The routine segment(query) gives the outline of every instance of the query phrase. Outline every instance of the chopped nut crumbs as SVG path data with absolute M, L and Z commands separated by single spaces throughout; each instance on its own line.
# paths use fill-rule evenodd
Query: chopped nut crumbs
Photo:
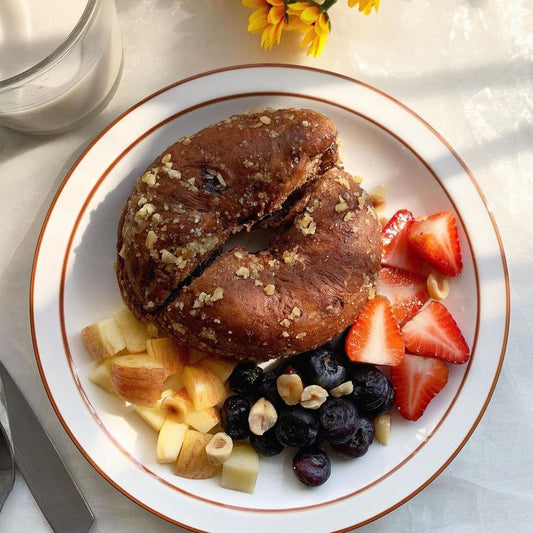
M 259 120 L 264 124 L 266 124 L 267 125 L 271 123 L 271 121 L 270 117 L 266 116 L 261 116 Z
M 281 334 L 282 336 L 286 338 L 290 336 L 290 335 L 287 331 L 283 331 Z
M 153 230 L 149 230 L 146 237 L 145 244 L 145 245 L 147 249 L 152 249 L 154 245 L 158 238 L 156 234 Z
M 365 199 L 364 195 L 361 195 L 358 199 L 358 205 L 361 210 L 364 207 L 365 203 Z
M 291 312 L 288 316 L 289 319 L 292 320 L 301 316 L 301 310 L 297 307 L 295 305 L 291 311 Z
M 236 270 L 235 274 L 240 277 L 243 277 L 244 279 L 248 279 L 250 274 L 249 268 L 242 266 Z
M 279 324 L 283 327 L 289 327 L 291 325 L 290 321 L 286 318 L 279 322 Z
M 149 216 L 155 212 L 155 208 L 153 204 L 149 203 L 146 203 L 138 210 L 135 216 L 143 219 L 146 220 Z
M 355 213 L 351 211 L 349 211 L 344 215 L 343 220 L 344 222 L 348 222 L 353 219 L 353 218 L 355 215 Z
M 142 181 L 148 185 L 149 187 L 153 187 L 156 183 L 156 175 L 150 172 L 146 172 L 142 177 Z
M 307 127 L 309 127 L 309 122 L 307 120 L 303 120 L 302 122 L 302 126 Z
M 182 324 L 178 323 L 174 323 L 172 326 L 173 329 L 178 332 L 182 334 L 185 334 L 187 330 L 187 327 Z
M 164 155 L 161 161 L 163 164 L 167 163 L 171 161 L 171 155 L 172 154 L 168 153 Z
M 335 206 L 335 211 L 340 213 L 341 212 L 342 212 L 349 208 L 346 202 L 345 199 L 340 196 L 339 197 L 339 201 Z
M 264 293 L 269 296 L 274 294 L 275 292 L 275 285 L 271 284 L 269 284 L 264 287 Z
M 186 136 L 187 137 L 183 137 L 180 141 L 183 145 L 188 145 L 192 142 L 191 141 L 190 137 Z
M 144 197 L 142 197 L 138 199 L 137 205 L 140 207 L 146 204 L 149 201 Z
M 301 332 L 296 335 L 296 339 L 300 340 L 300 339 L 304 338 L 307 334 L 306 332 Z
M 301 231 L 305 235 L 314 234 L 317 226 L 312 217 L 306 212 L 304 215 L 296 220 L 295 224 Z
M 341 177 L 336 178 L 335 182 L 336 181 L 345 187 L 345 188 L 350 189 L 350 184 L 348 180 L 343 176 L 339 176 Z
M 244 160 L 243 163 L 243 165 L 247 168 L 253 167 L 255 163 L 249 160 Z
M 168 169 L 167 172 L 168 176 L 172 179 L 181 179 L 181 173 L 179 170 L 173 169 Z

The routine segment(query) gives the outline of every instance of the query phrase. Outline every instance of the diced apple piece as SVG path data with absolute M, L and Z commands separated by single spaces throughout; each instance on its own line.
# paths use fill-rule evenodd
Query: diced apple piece
M 81 337 L 87 349 L 93 358 L 97 361 L 117 354 L 126 348 L 126 341 L 115 319 L 111 317 L 90 325 L 81 330 Z
M 167 376 L 181 373 L 184 367 L 188 362 L 188 352 L 187 348 L 180 344 L 175 340 L 169 337 L 162 338 L 148 339 L 146 342 L 146 349 L 148 354 L 155 360 L 161 363 L 166 368 Z
M 111 377 L 114 388 L 119 396 L 133 404 L 146 406 L 150 407 L 155 405 L 161 396 L 166 373 L 164 367 L 159 363 L 155 361 L 147 354 L 129 354 L 113 357 L 111 364 Z
M 129 309 L 125 305 L 122 308 L 112 313 L 125 340 L 128 352 L 133 353 L 146 352 L 146 342 L 150 337 L 146 325 L 138 322 Z
M 257 481 L 259 466 L 259 458 L 257 452 L 250 446 L 246 444 L 245 445 L 233 447 L 232 453 L 222 466 L 222 474 L 220 482 L 222 487 L 248 493 L 253 493 Z
M 226 398 L 227 394 L 224 384 L 214 372 L 200 361 L 194 365 L 185 365 L 182 375 L 184 385 L 188 393 L 192 400 L 195 410 L 199 410 L 214 406 Z
M 228 378 L 235 367 L 238 361 L 232 359 L 226 358 L 220 358 L 213 356 L 208 356 L 201 360 L 201 364 L 209 367 L 219 378 L 224 384 Z
M 94 367 L 89 375 L 89 380 L 107 392 L 111 394 L 116 396 L 117 394 L 113 386 L 111 375 L 111 358 L 107 358 L 103 359 Z
M 169 389 L 179 390 L 183 388 L 184 386 L 182 377 L 181 373 L 177 374 L 174 374 L 168 377 L 164 384 L 164 390 Z
M 212 436 L 211 434 L 204 434 L 192 429 L 188 429 L 185 434 L 184 440 L 176 462 L 175 471 L 178 476 L 193 479 L 205 479 L 213 477 L 218 470 L 218 467 L 210 462 L 207 456 L 205 448 Z
M 202 433 L 207 433 L 220 422 L 220 417 L 219 410 L 215 407 L 209 407 L 201 410 L 189 410 L 186 415 L 185 422 L 192 427 Z
M 139 405 L 134 405 L 134 412 L 138 414 L 142 418 L 156 431 L 160 431 L 161 428 L 165 420 L 165 418 L 161 412 L 159 404 L 155 404 L 157 405 L 153 407 L 147 407 Z
M 167 419 L 162 423 L 157 442 L 156 459 L 158 463 L 173 463 L 176 461 L 184 441 L 186 432 L 188 428 L 187 424 L 174 422 L 174 421 Z

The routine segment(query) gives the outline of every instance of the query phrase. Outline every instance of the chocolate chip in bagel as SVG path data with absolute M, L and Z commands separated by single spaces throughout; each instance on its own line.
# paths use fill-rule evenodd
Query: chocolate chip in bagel
M 179 340 L 199 349 L 224 355 L 261 361 L 305 351 L 324 343 L 347 327 L 355 318 L 373 290 L 380 262 L 381 246 L 380 227 L 368 196 L 351 176 L 341 168 L 337 153 L 337 133 L 332 120 L 311 110 L 293 109 L 269 109 L 234 116 L 182 139 L 167 149 L 137 181 L 123 210 L 118 233 L 117 277 L 124 301 L 140 320 L 152 320 Z M 272 236 L 267 246 L 259 251 L 238 247 L 227 250 L 227 244 L 234 234 L 259 227 L 268 228 Z

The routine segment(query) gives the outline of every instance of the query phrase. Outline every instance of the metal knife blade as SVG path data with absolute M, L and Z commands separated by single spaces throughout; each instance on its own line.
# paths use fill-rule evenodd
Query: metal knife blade
M 84 533 L 89 530 L 94 520 L 94 515 L 51 441 L 19 389 L 2 363 L 0 361 L 0 377 L 3 382 L 16 463 L 36 501 L 54 531 L 64 533 Z

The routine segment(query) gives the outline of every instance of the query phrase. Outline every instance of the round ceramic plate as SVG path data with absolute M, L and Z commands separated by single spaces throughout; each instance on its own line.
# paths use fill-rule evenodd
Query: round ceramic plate
M 506 265 L 497 228 L 476 181 L 448 143 L 421 118 L 394 99 L 361 82 L 322 71 L 283 65 L 253 65 L 225 69 L 196 76 L 161 90 L 130 109 L 98 136 L 69 172 L 46 217 L 35 256 L 31 287 L 31 317 L 35 351 L 44 384 L 57 414 L 71 438 L 95 469 L 129 498 L 163 518 L 194 530 L 225 532 L 253 530 L 257 533 L 276 531 L 333 531 L 349 529 L 373 520 L 396 507 L 427 485 L 456 455 L 477 425 L 491 397 L 503 360 L 509 324 L 509 292 Z M 450 381 L 417 422 L 407 422 L 394 413 L 389 445 L 373 444 L 365 457 L 352 461 L 332 460 L 332 475 L 326 484 L 312 490 L 297 482 L 291 470 L 291 454 L 261 460 L 256 491 L 251 495 L 221 488 L 217 479 L 189 480 L 175 476 L 170 465 L 158 465 L 155 460 L 156 433 L 123 402 L 105 393 L 87 379 L 94 364 L 79 338 L 81 328 L 102 319 L 122 305 L 114 274 L 116 228 L 122 207 L 136 179 L 155 156 L 179 138 L 234 114 L 263 106 L 312 108 L 333 118 L 341 138 L 341 155 L 348 171 L 364 177 L 363 186 L 369 191 L 384 183 L 387 193 L 387 216 L 404 207 L 418 216 L 445 210 L 454 210 L 459 223 L 464 265 L 462 274 L 451 281 L 451 293 L 446 302 L 473 351 L 468 364 L 450 367 Z

